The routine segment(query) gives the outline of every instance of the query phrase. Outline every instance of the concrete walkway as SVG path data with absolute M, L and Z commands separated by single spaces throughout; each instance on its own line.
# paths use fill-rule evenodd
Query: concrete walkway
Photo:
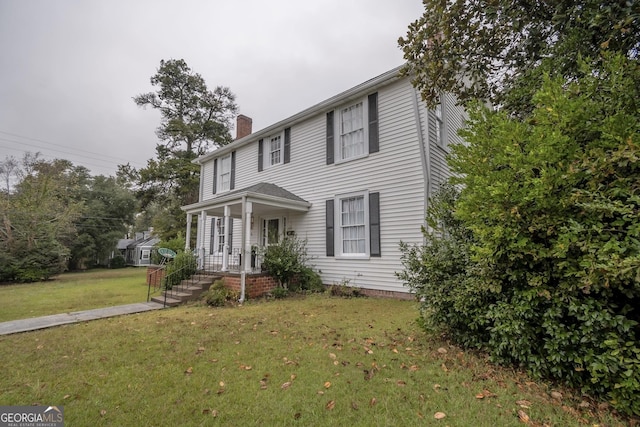
M 164 305 L 154 302 L 144 302 L 89 310 L 59 314 L 40 317 L 23 319 L 5 322 L 0 323 L 0 335 L 5 335 L 36 330 L 62 325 L 123 315 L 143 312 L 153 310 L 162 309 Z

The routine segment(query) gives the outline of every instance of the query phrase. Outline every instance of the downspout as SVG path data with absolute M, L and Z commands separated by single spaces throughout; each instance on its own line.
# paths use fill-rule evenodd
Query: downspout
M 246 232 L 246 222 L 247 218 L 246 209 L 246 196 L 242 196 L 242 207 L 241 220 L 242 224 L 241 231 L 241 247 L 240 282 L 241 291 L 239 301 L 240 304 L 244 303 L 245 299 L 246 276 L 245 265 L 246 261 L 247 263 L 245 246 Z
M 421 160 L 424 179 L 424 205 L 425 219 L 422 220 L 426 228 L 426 212 L 429 206 L 431 179 L 430 156 L 429 131 L 429 111 L 426 110 L 425 120 L 426 144 L 425 143 L 425 139 L 420 118 L 420 110 L 419 106 L 418 91 L 413 89 L 414 96 L 413 101 L 414 114 L 420 148 Z

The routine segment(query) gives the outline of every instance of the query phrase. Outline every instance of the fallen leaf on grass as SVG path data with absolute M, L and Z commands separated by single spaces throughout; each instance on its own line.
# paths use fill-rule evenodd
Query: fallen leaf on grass
M 67 399 L 72 396 L 68 394 L 64 396 L 63 399 Z
M 434 418 L 437 419 L 442 419 L 446 417 L 446 414 L 442 412 L 437 412 L 434 414 Z
M 327 389 L 331 387 L 331 382 L 328 381 L 324 383 L 324 387 Z
M 204 347 L 199 347 L 196 352 L 195 354 L 197 355 L 202 353 L 206 350 L 205 349 Z
M 294 414 L 294 419 L 296 419 L 296 420 L 300 418 L 301 418 L 301 413 L 298 412 Z
M 186 374 L 190 374 L 189 375 L 193 373 L 193 369 L 194 368 L 190 367 L 186 369 L 184 373 Z
M 527 424 L 530 422 L 530 418 L 523 410 L 519 410 L 518 412 L 518 416 L 521 421 L 526 424 Z
M 281 389 L 288 389 L 292 384 L 293 383 L 289 381 L 287 382 L 286 382 L 281 385 Z
M 354 410 L 358 410 L 359 408 L 357 403 L 353 401 L 351 403 L 351 408 Z
M 337 358 L 336 354 L 332 353 L 329 353 L 329 357 L 334 360 Z
M 482 399 L 486 398 L 497 397 L 497 394 L 493 393 L 486 389 L 485 389 L 480 393 L 476 394 L 475 398 L 476 397 L 478 399 Z
M 550 394 L 552 398 L 558 400 L 562 400 L 563 396 L 562 393 L 556 391 L 552 391 Z
M 103 409 L 100 411 L 100 414 L 103 418 L 107 413 L 107 411 Z
M 443 347 L 441 347 L 437 349 L 437 352 L 441 354 L 445 354 L 449 351 Z
M 330 400 L 326 405 L 326 409 L 329 410 L 333 410 L 335 406 L 335 400 Z
M 220 381 L 219 384 L 220 387 L 225 387 L 225 385 L 224 381 Z
M 373 399 L 372 397 L 369 403 L 370 406 L 375 406 L 377 404 L 377 400 L 374 396 Z
M 526 409 L 530 408 L 531 404 L 531 402 L 527 400 L 519 400 L 515 402 L 517 403 L 516 404 L 521 407 Z
M 398 380 L 396 384 L 399 386 L 406 386 L 406 382 L 402 380 Z

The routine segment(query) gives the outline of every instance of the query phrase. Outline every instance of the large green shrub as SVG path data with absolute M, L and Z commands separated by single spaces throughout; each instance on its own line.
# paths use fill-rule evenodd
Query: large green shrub
M 478 282 L 473 274 L 475 263 L 471 257 L 472 234 L 454 214 L 456 201 L 460 193 L 454 186 L 444 184 L 434 195 L 430 201 L 427 213 L 427 227 L 421 228 L 426 242 L 422 245 L 411 245 L 401 242 L 400 247 L 402 254 L 401 261 L 405 270 L 395 273 L 415 295 L 420 304 L 420 320 L 427 329 L 437 329 L 445 332 L 460 344 L 468 346 L 481 346 L 487 339 L 485 315 L 486 306 L 495 300 L 492 292 Z
M 231 290 L 225 287 L 223 280 L 216 280 L 210 288 L 204 295 L 204 300 L 209 306 L 218 307 L 224 306 L 238 300 L 239 296 L 237 292 Z
M 269 274 L 279 281 L 279 286 L 287 290 L 291 279 L 302 273 L 307 268 L 305 264 L 309 259 L 306 247 L 306 240 L 301 240 L 293 236 L 282 236 L 279 242 L 268 247 L 264 254 L 263 263 Z
M 405 248 L 406 282 L 424 296 L 422 307 L 428 319 L 442 325 L 465 343 L 486 349 L 495 361 L 519 365 L 540 376 L 556 379 L 587 392 L 606 397 L 620 411 L 640 415 L 640 310 L 640 68 L 637 61 L 613 55 L 604 59 L 602 68 L 595 73 L 585 67 L 583 75 L 570 82 L 547 79 L 534 98 L 535 109 L 525 121 L 478 107 L 470 113 L 469 128 L 462 133 L 468 144 L 453 147 L 450 164 L 462 189 L 455 206 L 455 217 L 474 235 L 469 248 L 451 234 L 439 241 L 428 237 L 425 248 Z

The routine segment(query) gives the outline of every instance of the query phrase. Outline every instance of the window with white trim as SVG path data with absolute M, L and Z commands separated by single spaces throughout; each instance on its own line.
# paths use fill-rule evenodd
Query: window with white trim
M 216 245 L 217 253 L 221 253 L 220 254 L 224 252 L 225 234 L 225 225 L 224 218 L 217 218 L 217 234 Z
M 267 140 L 269 141 L 268 146 L 269 152 L 268 163 L 267 167 L 272 166 L 282 163 L 282 137 L 279 133 L 278 135 L 270 137 Z
M 352 257 L 369 257 L 369 222 L 368 218 L 369 214 L 368 191 L 346 195 L 336 197 L 336 208 L 338 230 L 337 239 L 337 251 L 339 256 Z
M 219 159 L 217 183 L 217 192 L 222 192 L 230 190 L 231 178 L 231 154 L 226 156 Z
M 337 161 L 362 157 L 368 154 L 367 146 L 368 142 L 367 136 L 368 130 L 366 125 L 367 109 L 367 103 L 363 101 L 359 102 L 337 110 L 337 130 L 336 134 L 337 154 Z

